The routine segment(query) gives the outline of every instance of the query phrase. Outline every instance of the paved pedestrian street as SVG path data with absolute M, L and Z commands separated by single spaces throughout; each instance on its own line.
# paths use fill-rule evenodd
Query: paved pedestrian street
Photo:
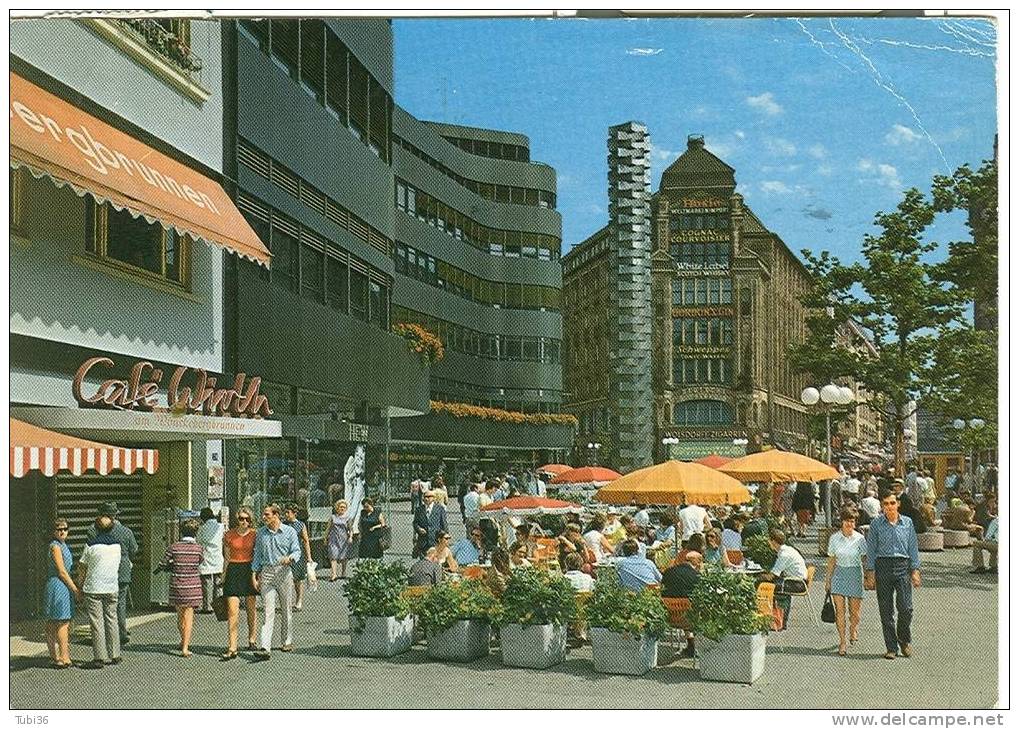
M 486 659 L 462 665 L 429 662 L 422 641 L 406 654 L 389 660 L 355 658 L 350 654 L 346 606 L 339 583 L 320 580 L 319 589 L 306 598 L 304 611 L 296 613 L 295 651 L 289 655 L 275 650 L 270 662 L 254 663 L 249 652 L 228 663 L 217 660 L 225 645 L 225 625 L 210 615 L 197 615 L 191 659 L 171 655 L 178 642 L 175 616 L 169 612 L 134 627 L 121 664 L 94 671 L 48 669 L 46 655 L 12 657 L 10 698 L 11 708 L 496 708 L 855 708 L 972 709 L 992 707 L 996 701 L 998 584 L 994 576 L 969 575 L 969 549 L 923 555 L 923 587 L 915 593 L 914 657 L 885 661 L 874 592 L 865 595 L 859 642 L 845 659 L 835 655 L 837 636 L 833 625 L 818 629 L 805 599 L 794 600 L 790 629 L 769 635 L 765 674 L 752 686 L 702 682 L 690 659 L 675 657 L 671 645 L 660 647 L 659 666 L 644 677 L 608 676 L 593 672 L 589 645 L 571 651 L 566 663 L 545 671 L 502 667 L 497 649 Z M 394 545 L 386 557 L 410 559 L 410 516 L 406 504 L 397 504 L 393 511 Z M 74 661 L 91 659 L 91 646 L 78 640 L 71 648 Z M 811 587 L 818 613 L 824 597 L 823 579 Z M 459 515 L 451 502 L 450 519 L 454 535 L 463 534 Z M 807 561 L 823 566 L 814 549 L 806 548 Z

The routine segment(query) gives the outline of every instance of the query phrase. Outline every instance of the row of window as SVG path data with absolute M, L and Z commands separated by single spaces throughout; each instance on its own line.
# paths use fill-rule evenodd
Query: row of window
M 714 264 L 729 265 L 731 256 L 731 244 L 720 242 L 685 242 L 680 244 L 676 243 L 670 243 L 670 253 L 675 260 L 681 263 L 695 264 L 699 265 Z
M 501 230 L 486 227 L 430 195 L 397 178 L 395 185 L 395 202 L 398 209 L 444 231 L 449 235 L 491 255 L 510 257 L 525 257 L 543 260 L 560 260 L 560 240 L 554 236 L 537 233 Z
M 680 357 L 673 358 L 673 378 L 674 384 L 702 384 L 706 383 L 727 384 L 732 382 L 733 376 L 731 359 L 723 357 Z
M 473 356 L 502 361 L 516 361 L 539 362 L 549 364 L 559 364 L 561 355 L 561 340 L 542 337 L 521 337 L 486 333 L 478 331 L 399 306 L 393 306 L 393 320 L 397 323 L 413 323 L 418 324 L 438 335 L 446 348 Z
M 238 139 L 237 154 L 238 162 L 273 184 L 352 235 L 382 252 L 388 257 L 392 254 L 392 241 L 358 216 L 290 170 L 284 165 L 244 140 Z
M 555 209 L 556 199 L 555 193 L 536 189 L 482 182 L 467 178 L 453 171 L 408 141 L 394 135 L 393 141 L 424 162 L 461 186 L 477 194 L 486 200 Z
M 685 213 L 672 216 L 669 221 L 669 229 L 671 233 L 687 230 L 728 230 L 730 226 L 730 216 L 726 213 Z
M 530 162 L 529 148 L 525 146 L 498 142 L 445 136 L 446 140 L 463 150 L 472 154 L 491 158 L 525 162 Z
M 387 162 L 391 162 L 392 99 L 388 93 L 322 20 L 281 18 L 270 20 L 240 20 L 240 26 L 256 40 L 264 51 L 343 124 Z
M 690 306 L 716 304 L 732 304 L 732 280 L 728 278 L 712 278 L 698 277 L 692 278 L 674 279 L 672 283 L 672 300 L 674 306 Z
M 466 383 L 441 377 L 433 377 L 430 382 L 432 399 L 449 402 L 456 402 L 528 413 L 561 413 L 561 392 L 556 391 L 515 388 L 503 388 Z
M 678 346 L 705 345 L 728 345 L 733 343 L 734 337 L 733 319 L 729 318 L 709 317 L 681 317 L 673 319 L 673 344 Z
M 721 401 L 702 400 L 677 403 L 673 411 L 673 423 L 678 426 L 719 425 L 730 425 L 735 422 L 733 408 L 731 404 Z
M 260 269 L 262 276 L 266 276 L 276 285 L 356 318 L 372 323 L 384 330 L 389 331 L 390 280 L 385 275 L 282 214 L 246 196 L 238 197 L 238 207 L 261 240 L 267 242 L 273 257 L 269 272 Z
M 553 287 L 494 281 L 481 278 L 401 243 L 397 242 L 394 249 L 395 267 L 397 272 L 478 303 L 495 308 L 543 310 L 559 311 L 559 290 Z
M 609 433 L 611 429 L 610 413 L 608 407 L 603 407 L 593 411 L 589 411 L 578 414 L 579 434 Z

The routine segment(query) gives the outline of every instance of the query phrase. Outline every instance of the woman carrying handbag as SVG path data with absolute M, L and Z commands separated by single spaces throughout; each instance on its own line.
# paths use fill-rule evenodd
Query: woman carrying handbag
M 863 593 L 863 560 L 866 554 L 866 540 L 861 533 L 855 531 L 856 519 L 856 511 L 845 507 L 840 514 L 841 529 L 830 536 L 828 550 L 827 575 L 825 585 L 827 591 L 831 594 L 834 604 L 834 621 L 838 629 L 840 640 L 838 654 L 844 657 L 847 653 L 847 632 L 846 609 L 848 603 L 848 644 L 855 644 L 858 637 L 858 630 Z

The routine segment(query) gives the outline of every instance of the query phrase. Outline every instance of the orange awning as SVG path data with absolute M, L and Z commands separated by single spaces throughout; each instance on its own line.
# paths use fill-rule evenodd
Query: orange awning
M 10 418 L 10 475 L 19 478 L 34 470 L 40 471 L 47 476 L 52 476 L 61 471 L 68 471 L 76 475 L 82 475 L 85 471 L 94 470 L 105 476 L 115 470 L 130 474 L 139 468 L 152 475 L 158 468 L 158 451 L 154 449 L 136 449 L 119 447 L 90 441 L 54 432 Z
M 100 202 L 108 202 L 118 209 L 125 209 L 150 221 L 220 246 L 267 267 L 271 254 L 218 183 L 18 76 L 12 72 L 10 78 L 10 159 L 13 166 L 26 166 L 37 176 L 46 175 L 59 184 L 70 184 L 80 196 L 87 193 Z

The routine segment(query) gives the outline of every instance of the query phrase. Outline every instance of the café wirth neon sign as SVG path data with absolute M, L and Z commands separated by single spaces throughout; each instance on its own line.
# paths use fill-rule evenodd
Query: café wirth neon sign
M 179 366 L 173 372 L 167 384 L 165 409 L 173 413 L 221 416 L 267 417 L 273 414 L 267 397 L 260 393 L 261 378 L 239 373 L 235 376 L 231 387 L 217 387 L 217 377 L 209 375 L 204 369 L 193 368 L 194 378 L 190 384 L 183 384 L 190 367 Z M 83 362 L 76 372 L 72 385 L 75 399 L 83 407 L 154 411 L 165 410 L 161 405 L 160 388 L 164 375 L 163 371 L 145 360 L 134 364 L 127 379 L 108 378 L 104 380 L 91 392 L 85 392 L 85 379 L 93 369 L 100 366 L 108 368 L 115 364 L 109 357 L 94 357 Z

